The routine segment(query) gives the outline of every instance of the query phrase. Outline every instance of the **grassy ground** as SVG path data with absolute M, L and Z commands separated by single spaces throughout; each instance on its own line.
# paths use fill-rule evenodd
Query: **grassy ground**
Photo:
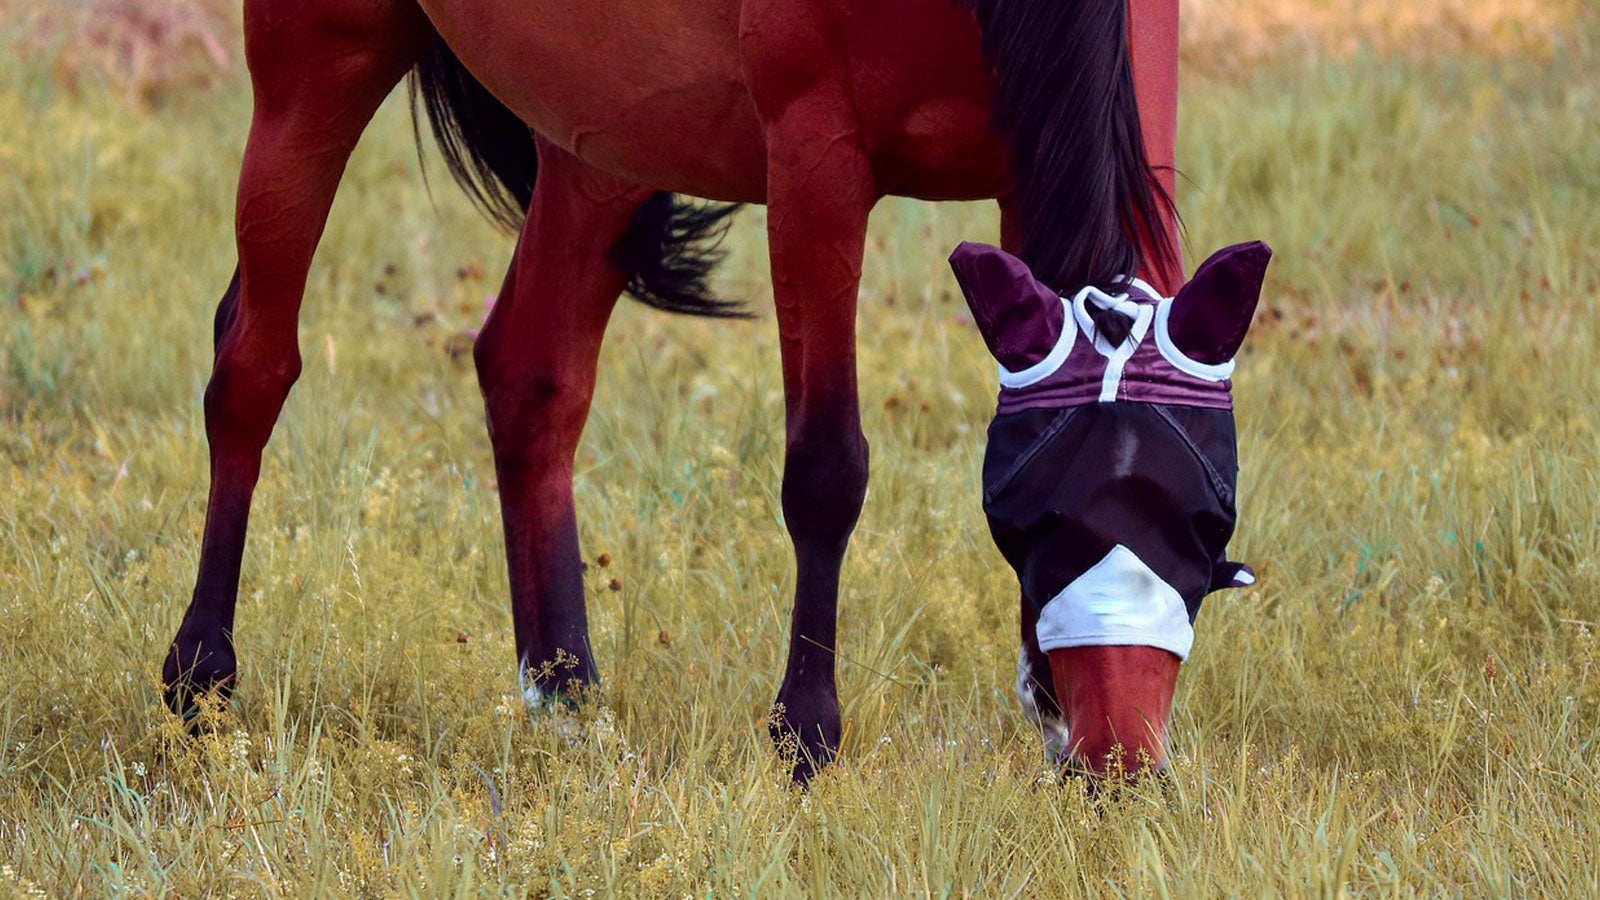
M 1234 239 L 1268 237 L 1280 254 L 1237 380 L 1243 471 L 1239 554 L 1263 574 L 1259 587 L 1209 600 L 1180 690 L 1175 775 L 1168 795 L 1135 792 L 1104 808 L 1052 783 L 1010 693 L 1016 636 L 1014 588 L 980 518 L 976 480 L 994 373 L 941 260 L 946 247 L 995 232 L 990 207 L 888 203 L 875 216 L 861 315 L 863 388 L 873 485 L 846 570 L 842 618 L 843 759 L 806 797 L 788 789 L 762 726 L 781 667 L 792 566 L 777 509 L 782 403 L 757 209 L 744 214 L 722 286 L 753 301 L 758 322 L 716 325 L 622 308 L 609 335 L 594 412 L 580 452 L 579 503 L 590 581 L 594 636 L 607 682 L 576 733 L 519 714 L 492 466 L 461 332 L 475 326 L 509 249 L 443 182 L 424 188 L 400 102 L 386 108 L 353 162 L 312 276 L 301 338 L 307 368 L 270 448 L 246 559 L 239 628 L 241 695 L 216 737 L 188 742 L 157 703 L 156 668 L 192 587 L 206 477 L 200 401 L 209 361 L 210 311 L 231 270 L 231 196 L 248 103 L 236 79 L 135 110 L 118 90 L 65 93 L 40 67 L 0 59 L 0 726 L 0 892 L 60 895 L 550 894 L 587 896 L 1600 895 L 1600 689 L 1599 258 L 1600 59 L 1589 27 L 1530 57 L 1385 61 L 1370 54 L 1195 78 L 1186 85 L 1181 155 L 1192 256 Z

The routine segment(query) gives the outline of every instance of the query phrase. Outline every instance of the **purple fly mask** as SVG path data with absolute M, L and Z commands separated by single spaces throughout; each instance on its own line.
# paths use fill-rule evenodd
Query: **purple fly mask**
M 984 458 L 984 504 L 992 534 L 1039 614 L 1037 634 L 1041 650 L 1100 645 L 1158 646 L 1186 659 L 1193 642 L 1192 622 L 1207 592 L 1254 581 L 1248 568 L 1225 557 L 1236 519 L 1234 496 L 1237 468 L 1231 389 L 1234 355 L 1242 344 L 1259 298 L 1271 250 L 1260 241 L 1228 247 L 1209 258 L 1174 298 L 1164 298 L 1136 277 L 1117 279 L 1114 294 L 1089 285 L 1063 296 L 1038 281 L 1021 260 L 995 247 L 968 242 L 955 249 L 950 261 L 981 334 L 999 364 L 1000 395 Z

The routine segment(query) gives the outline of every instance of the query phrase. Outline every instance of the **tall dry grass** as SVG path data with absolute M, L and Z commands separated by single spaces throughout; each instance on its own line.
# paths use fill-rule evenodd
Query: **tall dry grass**
M 1262 235 L 1278 248 L 1268 298 L 1238 375 L 1244 496 L 1237 552 L 1263 572 L 1258 588 L 1209 600 L 1180 690 L 1173 785 L 1100 805 L 1050 780 L 1009 692 L 1016 615 L 1012 582 L 989 543 L 976 499 L 981 435 L 993 399 L 992 367 L 944 269 L 942 247 L 995 231 L 991 207 L 890 203 L 875 216 L 864 282 L 861 372 L 874 482 L 845 574 L 840 654 L 847 729 L 841 762 L 804 797 L 787 788 L 762 726 L 780 669 L 792 572 L 777 501 L 783 408 L 757 209 L 740 223 L 722 287 L 751 299 L 761 318 L 748 324 L 673 320 L 625 304 L 611 330 L 577 476 L 595 641 L 606 683 L 575 729 L 525 720 L 517 704 L 497 507 L 477 385 L 452 336 L 473 326 L 510 247 L 445 187 L 421 185 L 401 105 L 386 107 L 352 163 L 311 277 L 300 340 L 307 367 L 269 451 L 247 551 L 238 640 L 244 667 L 239 700 L 208 739 L 190 742 L 160 707 L 154 677 L 192 581 L 207 475 L 199 401 L 209 363 L 210 310 L 231 269 L 231 197 L 248 102 L 236 81 L 142 112 L 113 90 L 60 91 L 50 65 L 0 57 L 0 716 L 0 894 L 66 896 L 1530 896 L 1600 896 L 1592 839 L 1600 827 L 1600 475 L 1600 376 L 1594 366 L 1600 294 L 1593 41 L 1561 41 L 1551 56 L 1280 62 L 1244 77 L 1189 80 L 1181 140 L 1192 251 Z

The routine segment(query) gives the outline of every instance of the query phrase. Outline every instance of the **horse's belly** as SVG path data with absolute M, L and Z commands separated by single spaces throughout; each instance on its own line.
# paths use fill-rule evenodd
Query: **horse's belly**
M 594 166 L 645 186 L 720 200 L 764 202 L 767 156 L 762 130 L 742 74 L 738 38 L 740 0 L 591 0 L 582 3 L 545 0 L 420 0 L 436 29 L 475 76 L 541 135 Z M 836 3 L 847 39 L 857 114 L 881 191 L 937 199 L 971 199 L 994 196 L 1003 179 L 1003 155 L 989 128 L 989 85 L 979 55 L 976 29 L 966 10 L 950 0 L 846 0 Z
M 552 2 L 545 0 L 421 0 L 436 29 L 470 71 L 539 134 L 598 168 L 651 187 L 718 199 L 759 202 L 765 192 L 765 151 L 760 127 L 741 76 L 737 46 L 738 0 L 609 0 L 605 2 Z

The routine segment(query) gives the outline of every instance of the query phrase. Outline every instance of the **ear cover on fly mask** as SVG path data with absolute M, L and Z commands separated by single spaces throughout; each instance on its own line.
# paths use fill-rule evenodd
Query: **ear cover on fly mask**
M 1212 365 L 1224 363 L 1233 358 L 1244 341 L 1258 303 L 1267 267 L 1272 255 L 1271 247 L 1260 241 L 1234 245 L 1220 250 L 1207 259 L 1174 298 L 1167 328 L 1172 342 L 1183 354 L 1196 361 Z
M 1020 259 L 995 247 L 975 242 L 963 242 L 952 253 L 949 260 L 969 307 L 991 353 L 1001 365 L 1012 371 L 1021 371 L 1043 360 L 1054 347 L 1065 323 L 1065 310 L 1057 293 L 1036 279 Z

